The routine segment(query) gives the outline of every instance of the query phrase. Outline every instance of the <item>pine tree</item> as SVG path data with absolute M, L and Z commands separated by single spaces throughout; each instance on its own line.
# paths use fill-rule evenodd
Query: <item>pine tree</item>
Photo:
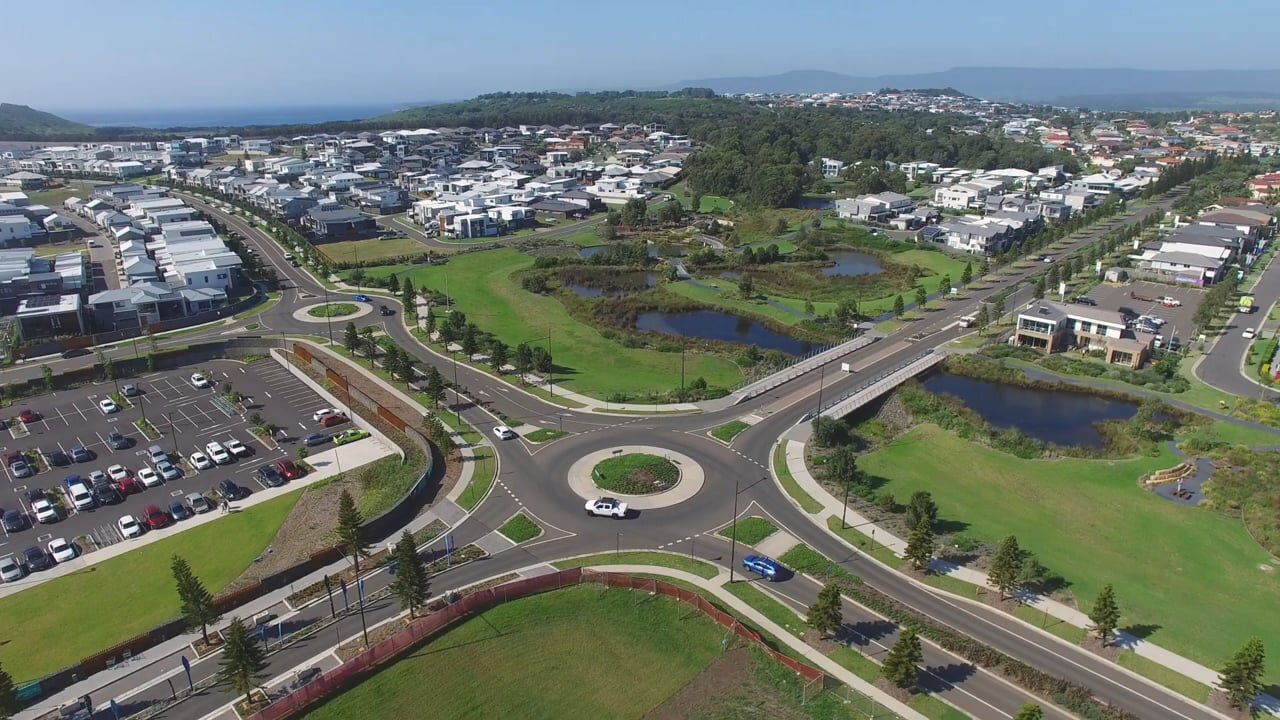
M 1223 668 L 1219 680 L 1219 686 L 1226 695 L 1232 707 L 1243 710 L 1249 707 L 1262 689 L 1262 680 L 1265 668 L 1265 650 L 1261 640 L 1256 637 L 1248 641 Z
M 911 496 L 906 509 L 906 517 L 908 526 L 914 528 L 924 519 L 931 525 L 936 522 L 938 512 L 936 504 L 928 491 L 916 491 Z
M 1023 553 L 1018 544 L 1016 537 L 1008 536 L 1001 543 L 992 561 L 988 574 L 989 581 L 1001 592 L 1001 600 L 1014 593 L 1018 587 L 1018 576 L 1022 567 Z
M 915 686 L 918 674 L 918 664 L 923 661 L 920 642 L 914 630 L 908 629 L 903 629 L 898 639 L 888 653 L 882 666 L 882 675 L 897 687 L 909 690 Z
M 350 321 L 345 325 L 343 343 L 345 348 L 350 352 L 354 354 L 360 343 L 360 337 L 356 327 L 353 322 Z
M 915 299 L 917 306 L 923 307 L 927 300 L 927 291 L 923 286 L 919 286 L 916 288 Z
M 1022 706 L 1012 720 L 1043 720 L 1044 716 L 1043 710 L 1040 706 L 1033 703 L 1029 703 Z
M 218 683 L 245 696 L 246 702 L 251 701 L 251 693 L 268 675 L 266 671 L 267 664 L 264 649 L 251 636 L 243 621 L 236 616 L 223 633 L 225 639 L 218 677 Z
M 352 496 L 347 490 L 343 489 L 340 495 L 335 533 L 340 548 L 352 561 L 357 574 L 359 573 L 359 557 L 368 555 L 368 544 L 363 535 L 363 518 Z
M 822 635 L 828 637 L 834 636 L 842 624 L 843 620 L 842 609 L 842 600 L 839 587 L 834 583 L 827 583 L 820 591 L 816 600 L 808 609 L 806 619 L 807 623 Z
M 967 262 L 961 273 L 960 282 L 963 285 L 968 285 L 972 281 L 973 275 L 973 268 L 971 262 Z
M 398 375 L 400 370 L 401 352 L 399 347 L 395 345 L 389 345 L 386 349 L 383 360 L 383 367 L 386 372 L 394 378 Z
M 1089 616 L 1105 647 L 1109 636 L 1116 628 L 1119 621 L 1120 613 L 1112 585 L 1107 584 L 1101 590 L 1094 603 Z
M 921 517 L 911 531 L 905 551 L 905 556 L 916 570 L 922 571 L 927 569 L 935 548 L 935 540 L 932 528 L 932 524 L 927 518 Z
M 516 348 L 513 364 L 517 371 L 522 377 L 533 369 L 533 354 L 530 344 L 521 342 Z
M 406 278 L 401 285 L 401 303 L 405 314 L 410 317 L 416 317 L 416 291 L 413 282 L 411 278 Z
M 428 306 L 427 313 L 425 318 L 424 329 L 429 336 L 435 332 L 437 328 L 437 319 L 431 306 Z
M 20 707 L 16 695 L 16 688 L 11 676 L 0 666 L 0 718 L 8 718 L 19 711 Z
M 444 379 L 438 369 L 434 366 L 428 366 L 426 373 L 426 381 L 424 391 L 428 398 L 432 400 L 434 405 L 438 407 L 445 397 L 446 387 Z
M 214 603 L 212 595 L 195 575 L 184 558 L 174 554 L 171 561 L 171 568 L 176 584 L 181 607 L 181 612 L 190 627 L 200 626 L 203 640 L 206 646 L 209 642 L 207 629 L 208 625 L 218 621 L 221 616 Z
M 893 310 L 895 317 L 901 317 L 905 310 L 905 304 L 901 295 L 896 295 L 894 301 L 893 306 Z
M 414 617 L 415 610 L 425 603 L 429 595 L 429 586 L 426 568 L 417 551 L 415 541 L 407 529 L 395 547 L 394 554 L 396 563 L 395 578 L 390 587 L 392 592 L 400 600 L 402 608 L 409 611 L 410 618 Z

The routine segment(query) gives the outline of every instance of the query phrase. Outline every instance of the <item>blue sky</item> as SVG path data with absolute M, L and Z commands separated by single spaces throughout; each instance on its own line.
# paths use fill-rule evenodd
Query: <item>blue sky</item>
M 497 90 L 632 88 L 661 86 L 687 79 L 821 69 L 857 75 L 934 71 L 957 65 L 998 65 L 1036 67 L 1236 68 L 1263 69 L 1280 65 L 1271 50 L 1280 4 L 1277 0 L 1229 0 L 1212 4 L 1185 0 L 1075 0 L 1066 3 L 930 0 L 648 0 L 634 3 L 603 0 L 381 0 L 365 3 L 330 0 L 122 0 L 57 0 L 41 3 L 6 3 L 3 13 L 7 57 L 33 59 L 8 64 L 0 100 L 45 108 L 165 108 L 280 105 L 332 106 L 365 103 L 457 99 Z

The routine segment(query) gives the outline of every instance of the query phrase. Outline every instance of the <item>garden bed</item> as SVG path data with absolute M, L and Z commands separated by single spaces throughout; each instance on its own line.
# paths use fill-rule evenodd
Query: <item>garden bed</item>
M 592 477 L 597 487 L 604 491 L 625 495 L 642 495 L 664 492 L 674 487 L 680 481 L 680 472 L 678 467 L 668 459 L 645 453 L 630 453 L 607 459 L 597 464 L 592 471 Z

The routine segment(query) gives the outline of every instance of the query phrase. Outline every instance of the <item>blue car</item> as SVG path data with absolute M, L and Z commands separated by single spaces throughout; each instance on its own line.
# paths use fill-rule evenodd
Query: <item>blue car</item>
M 364 294 L 356 294 L 353 296 L 355 301 L 364 302 L 370 302 L 370 297 Z
M 760 555 L 747 555 L 742 562 L 743 568 L 748 571 L 759 575 L 770 582 L 776 580 L 783 574 L 783 567 L 776 561 L 768 557 Z
M 303 440 L 304 445 L 309 446 L 314 446 L 323 444 L 330 441 L 331 437 L 329 434 L 323 433 L 313 433 L 306 436 Z

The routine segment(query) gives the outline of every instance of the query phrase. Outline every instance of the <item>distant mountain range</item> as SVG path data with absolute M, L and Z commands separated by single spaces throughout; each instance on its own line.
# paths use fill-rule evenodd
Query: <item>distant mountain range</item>
M 1263 107 L 1280 108 L 1280 70 L 1191 70 L 1077 69 L 995 67 L 958 67 L 939 72 L 872 76 L 857 76 L 822 70 L 798 70 L 775 75 L 686 80 L 663 88 L 706 87 L 719 93 L 782 92 L 864 92 L 887 88 L 955 88 L 969 95 L 990 100 L 1112 109 L 1255 109 Z
M 92 132 L 92 127 L 71 121 L 50 113 L 36 110 L 28 106 L 0 102 L 0 138 L 15 137 L 32 137 L 55 136 Z

